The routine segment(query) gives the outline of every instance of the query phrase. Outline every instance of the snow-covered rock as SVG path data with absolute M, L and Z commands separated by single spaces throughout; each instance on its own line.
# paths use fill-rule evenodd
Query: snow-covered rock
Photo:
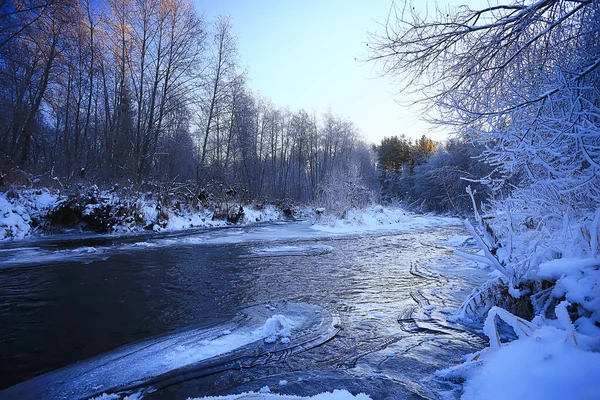
M 14 204 L 8 200 L 4 193 L 0 193 L 0 240 L 9 239 L 19 239 L 23 238 L 29 234 L 31 230 L 31 218 L 24 208 L 24 207 Z

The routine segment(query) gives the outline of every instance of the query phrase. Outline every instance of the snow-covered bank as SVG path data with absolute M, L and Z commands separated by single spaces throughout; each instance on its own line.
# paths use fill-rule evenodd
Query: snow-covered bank
M 77 231 L 87 231 L 99 233 L 121 233 L 148 230 L 158 231 L 167 230 L 180 230 L 189 228 L 226 226 L 232 223 L 243 225 L 259 222 L 277 221 L 286 219 L 294 213 L 304 217 L 310 209 L 299 207 L 291 211 L 288 206 L 277 206 L 270 204 L 244 204 L 232 202 L 215 202 L 205 205 L 193 205 L 193 202 L 186 202 L 174 195 L 158 195 L 148 192 L 142 193 L 130 191 L 100 190 L 94 185 L 85 190 L 67 195 L 45 189 L 12 189 L 7 192 L 0 192 L 0 240 L 13 239 L 21 239 L 34 234 L 59 233 Z
M 433 227 L 459 225 L 461 224 L 461 220 L 457 218 L 447 217 L 430 214 L 428 215 L 418 215 L 397 207 L 387 207 L 379 205 L 361 209 L 353 209 L 349 210 L 345 213 L 344 218 L 339 218 L 333 215 L 325 213 L 317 218 L 312 228 L 317 231 L 335 234 L 356 234 L 372 232 L 391 231 L 413 231 L 432 228 Z
M 433 215 L 418 215 L 396 207 L 373 206 L 362 209 L 348 209 L 341 217 L 326 209 L 297 205 L 251 204 L 231 202 L 213 202 L 207 205 L 194 205 L 175 196 L 157 195 L 152 193 L 120 192 L 113 190 L 100 191 L 95 185 L 77 194 L 64 195 L 44 189 L 12 189 L 7 193 L 0 192 L 0 240 L 19 239 L 38 234 L 72 232 L 123 233 L 145 231 L 173 231 L 201 227 L 220 227 L 234 224 L 245 225 L 261 222 L 273 222 L 287 220 L 292 216 L 310 220 L 314 223 L 312 229 L 318 234 L 355 234 L 385 231 L 414 231 L 440 226 L 456 225 L 461 223 L 458 219 Z
M 600 392 L 600 382 L 597 375 L 600 368 L 600 354 L 592 350 L 597 347 L 597 339 L 573 334 L 561 328 L 546 325 L 538 328 L 530 335 L 503 345 L 501 350 L 495 351 L 489 349 L 479 354 L 477 360 L 468 362 L 457 371 L 445 371 L 446 375 L 455 373 L 457 377 L 466 378 L 462 400 L 488 399 L 572 399 L 589 400 L 598 399 Z
M 345 390 L 334 390 L 331 392 L 322 393 L 314 396 L 304 397 L 272 394 L 268 392 L 268 386 L 259 392 L 250 392 L 234 395 L 214 397 L 190 398 L 187 400 L 248 400 L 252 399 L 257 400 L 274 400 L 278 399 L 291 400 L 371 400 L 371 397 L 361 393 L 355 396 Z
M 440 377 L 454 381 L 465 381 L 463 399 L 541 398 L 546 399 L 597 399 L 600 392 L 600 381 L 596 378 L 600 366 L 600 210 L 581 214 L 576 217 L 566 215 L 562 218 L 547 218 L 537 225 L 532 217 L 520 219 L 514 209 L 504 213 L 497 212 L 494 218 L 480 219 L 475 227 L 466 220 L 466 225 L 480 250 L 477 254 L 456 252 L 470 260 L 485 264 L 492 269 L 490 281 L 471 294 L 453 318 L 471 325 L 483 324 L 483 333 L 490 339 L 490 347 L 468 357 L 461 365 L 439 372 Z

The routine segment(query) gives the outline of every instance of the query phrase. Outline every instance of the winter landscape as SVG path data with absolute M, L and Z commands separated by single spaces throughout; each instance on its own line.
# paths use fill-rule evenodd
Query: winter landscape
M 470 0 L 432 3 L 382 0 L 370 2 L 204 2 L 160 0 L 5 0 L 0 9 L 0 399 L 284 399 L 307 400 L 450 399 L 600 399 L 600 2 L 595 0 Z

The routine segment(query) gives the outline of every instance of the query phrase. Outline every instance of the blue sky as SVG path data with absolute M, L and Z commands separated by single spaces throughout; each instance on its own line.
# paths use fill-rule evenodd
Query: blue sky
M 196 0 L 197 8 L 204 13 L 207 21 L 213 21 L 218 14 L 231 15 L 238 39 L 238 47 L 241 65 L 247 69 L 251 89 L 270 99 L 278 107 L 288 107 L 292 110 L 304 109 L 321 113 L 329 109 L 355 123 L 367 141 L 377 143 L 385 136 L 404 134 L 416 138 L 424 134 L 439 140 L 445 137 L 445 132 L 432 132 L 430 126 L 421 120 L 420 110 L 400 106 L 395 100 L 406 100 L 397 94 L 397 89 L 389 79 L 379 77 L 371 64 L 365 65 L 355 59 L 365 52 L 369 32 L 381 30 L 380 23 L 385 22 L 392 0 L 236 0 L 202 1 Z

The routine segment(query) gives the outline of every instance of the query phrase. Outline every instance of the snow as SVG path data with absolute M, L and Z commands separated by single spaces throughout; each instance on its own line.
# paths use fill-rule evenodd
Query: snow
M 562 274 L 560 279 L 557 282 L 552 294 L 554 298 L 564 298 L 572 304 L 576 304 L 589 312 L 592 319 L 600 326 L 600 260 L 595 258 L 595 262 L 589 262 L 590 260 L 581 260 L 577 268 L 571 268 Z
M 491 346 L 473 355 L 469 355 L 465 363 L 442 371 L 438 371 L 437 375 L 446 379 L 466 379 L 462 399 L 527 399 L 532 398 L 548 400 L 559 399 L 597 399 L 600 392 L 600 382 L 597 378 L 597 372 L 600 368 L 600 334 L 589 335 L 576 331 L 567 311 L 568 303 L 564 301 L 556 306 L 557 319 L 553 320 L 537 317 L 531 322 L 525 321 L 498 307 L 492 307 L 484 325 L 484 332 L 490 340 Z M 498 317 L 513 328 L 519 339 L 502 344 L 494 322 Z
M 12 204 L 6 197 L 5 193 L 0 193 L 0 240 L 9 239 L 21 239 L 28 235 L 31 229 L 30 225 L 31 221 L 30 217 L 23 207 Z
M 120 400 L 121 396 L 117 394 L 110 394 L 104 393 L 100 395 L 95 397 L 90 398 L 89 400 Z M 141 400 L 143 397 L 141 393 L 137 392 L 127 396 L 123 397 L 122 400 Z
M 583 269 L 597 265 L 600 265 L 600 259 L 596 258 L 585 258 L 581 259 L 575 258 L 563 258 L 559 259 L 556 259 L 541 263 L 538 268 L 537 274 L 540 278 L 548 280 L 558 280 L 565 272 L 578 269 Z
M 119 400 L 120 398 L 120 396 L 116 394 L 110 394 L 102 393 L 104 394 L 88 399 L 91 400 Z
M 445 217 L 434 215 L 417 215 L 400 208 L 386 207 L 380 205 L 362 209 L 357 209 L 347 210 L 345 218 L 338 218 L 332 215 L 324 215 L 318 218 L 316 222 L 312 227 L 313 230 L 334 234 L 356 234 L 372 232 L 381 232 L 388 231 L 401 232 L 429 229 L 434 227 L 460 225 L 461 221 L 457 218 Z
M 262 338 L 264 338 L 264 343 L 275 343 L 279 339 L 283 343 L 289 343 L 289 338 L 294 327 L 294 323 L 283 315 L 278 314 L 269 318 L 265 323 L 258 334 Z M 256 336 L 257 332 L 254 333 Z
M 249 223 L 256 222 L 269 222 L 278 221 L 283 219 L 282 212 L 273 205 L 266 205 L 261 210 L 251 206 L 244 207 L 244 217 L 243 222 Z
M 37 219 L 46 213 L 56 204 L 59 199 L 59 195 L 51 193 L 46 189 L 24 189 L 22 190 L 12 190 L 10 200 L 7 196 L 7 193 L 0 192 L 0 241 L 8 239 L 21 239 L 29 236 L 32 232 L 33 219 Z
M 535 230 L 522 223 L 512 223 L 515 214 L 497 212 L 491 226 L 478 232 L 469 222 L 465 223 L 483 254 L 477 255 L 458 251 L 454 253 L 471 260 L 485 262 L 494 268 L 493 279 L 472 293 L 453 319 L 465 322 L 486 316 L 482 331 L 490 340 L 490 346 L 470 357 L 461 365 L 438 372 L 438 376 L 455 381 L 465 379 L 463 400 L 475 399 L 536 398 L 547 400 L 554 399 L 599 399 L 600 381 L 597 373 L 600 369 L 600 260 L 597 253 L 598 244 L 597 227 L 599 214 L 597 210 L 594 218 L 591 213 L 575 218 L 566 216 L 559 221 L 548 222 L 544 229 Z M 531 298 L 535 314 L 531 322 L 495 305 L 500 304 L 510 310 L 511 304 L 506 298 L 521 299 Z M 498 326 L 500 321 L 509 326 L 518 338 L 508 343 Z M 501 241 L 501 246 L 493 255 L 489 249 L 495 248 L 494 240 Z M 487 234 L 493 231 L 495 239 Z
M 212 213 L 208 210 L 203 210 L 193 213 L 184 213 L 180 215 L 173 213 L 169 215 L 166 229 L 171 230 L 178 230 L 196 227 L 205 227 L 226 226 L 228 222 L 221 220 L 212 221 Z
M 49 209 L 55 205 L 58 199 L 58 195 L 49 193 L 48 191 L 43 191 L 36 196 L 34 201 L 35 207 L 39 210 Z
M 355 396 L 345 390 L 334 390 L 330 392 L 321 393 L 314 396 L 305 397 L 271 394 L 269 388 L 265 387 L 258 392 L 246 392 L 239 394 L 226 396 L 194 398 L 190 398 L 187 400 L 248 400 L 252 399 L 259 400 L 283 399 L 292 400 L 372 400 L 370 397 L 362 393 Z M 262 391 L 266 388 L 266 391 Z
M 546 326 L 537 330 L 532 336 L 514 341 L 502 346 L 501 350 L 488 353 L 480 367 L 467 376 L 467 380 L 464 386 L 463 400 L 478 399 L 574 399 L 587 400 L 598 399 L 600 392 L 600 381 L 597 376 L 600 369 L 600 353 L 590 351 L 582 342 L 578 347 L 569 339 L 566 331 L 550 326 Z

